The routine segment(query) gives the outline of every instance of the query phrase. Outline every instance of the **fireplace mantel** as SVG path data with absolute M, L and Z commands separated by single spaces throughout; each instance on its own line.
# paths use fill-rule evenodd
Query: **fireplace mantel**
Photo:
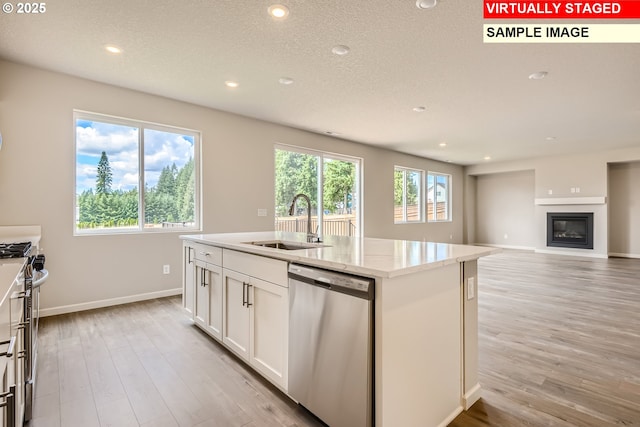
M 535 205 L 602 205 L 606 204 L 606 196 L 598 196 L 596 197 L 586 197 L 548 198 L 538 198 L 534 199 Z

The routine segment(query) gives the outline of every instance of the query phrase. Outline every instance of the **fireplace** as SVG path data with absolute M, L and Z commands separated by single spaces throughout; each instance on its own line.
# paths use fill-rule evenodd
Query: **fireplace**
M 558 247 L 588 249 L 593 249 L 593 213 L 554 213 L 547 213 L 547 246 Z

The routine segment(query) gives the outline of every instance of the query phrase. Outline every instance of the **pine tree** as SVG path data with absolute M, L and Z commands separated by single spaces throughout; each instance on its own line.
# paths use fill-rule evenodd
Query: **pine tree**
M 96 190 L 96 194 L 109 194 L 111 191 L 112 177 L 112 173 L 108 158 L 105 151 L 102 151 L 101 157 L 97 167 Z

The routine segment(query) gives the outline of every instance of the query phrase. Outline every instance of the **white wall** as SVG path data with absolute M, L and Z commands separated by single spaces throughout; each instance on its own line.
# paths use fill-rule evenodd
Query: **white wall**
M 524 249 L 532 249 L 537 229 L 534 216 L 534 195 L 535 187 L 533 171 L 520 171 L 503 173 L 480 175 L 476 177 L 476 188 L 475 243 L 504 247 Z
M 51 277 L 42 288 L 42 307 L 49 309 L 72 305 L 67 309 L 85 308 L 97 301 L 117 301 L 141 294 L 172 292 L 181 286 L 181 244 L 176 233 L 112 235 L 73 237 L 74 161 L 74 127 L 72 111 L 77 109 L 200 130 L 202 134 L 203 227 L 205 233 L 268 230 L 273 230 L 274 180 L 273 149 L 276 142 L 360 157 L 364 159 L 364 235 L 373 237 L 462 242 L 462 167 L 389 151 L 247 118 L 189 104 L 0 60 L 0 127 L 4 140 L 0 156 L 0 225 L 43 225 L 43 244 Z M 393 165 L 450 173 L 453 181 L 453 221 L 449 223 L 393 225 Z M 257 208 L 268 208 L 268 217 L 257 217 Z M 171 264 L 171 275 L 162 275 L 162 264 Z
M 609 253 L 613 255 L 640 258 L 640 185 L 640 161 L 630 163 L 617 163 L 609 165 Z
M 576 153 L 572 155 L 540 158 L 509 162 L 487 163 L 466 167 L 465 172 L 467 181 L 489 174 L 533 170 L 535 175 L 535 198 L 543 199 L 548 198 L 569 199 L 583 197 L 605 197 L 605 204 L 578 204 L 538 205 L 534 206 L 534 222 L 535 230 L 534 239 L 525 245 L 532 246 L 537 250 L 563 254 L 606 257 L 613 251 L 608 248 L 610 244 L 614 247 L 619 247 L 617 239 L 625 240 L 624 236 L 630 233 L 635 236 L 635 232 L 628 223 L 623 223 L 616 220 L 615 212 L 628 209 L 630 202 L 622 202 L 627 197 L 621 194 L 624 190 L 616 190 L 616 194 L 610 194 L 608 163 L 632 162 L 640 160 L 640 136 L 638 145 L 624 149 L 611 150 L 594 153 Z M 551 211 L 560 212 L 594 212 L 594 250 L 580 250 L 546 247 L 546 213 Z M 472 226 L 465 225 L 466 229 L 475 228 L 475 232 L 467 236 L 468 242 L 478 238 L 478 230 L 483 224 L 477 222 Z M 468 222 L 476 219 L 472 212 L 464 212 Z M 476 189 L 472 185 L 464 189 L 468 193 L 475 193 Z M 613 235 L 610 228 L 614 220 L 618 228 Z M 580 188 L 580 193 L 572 193 L 570 188 Z M 610 205 L 611 195 L 617 200 L 615 205 Z M 467 193 L 466 198 L 473 197 Z

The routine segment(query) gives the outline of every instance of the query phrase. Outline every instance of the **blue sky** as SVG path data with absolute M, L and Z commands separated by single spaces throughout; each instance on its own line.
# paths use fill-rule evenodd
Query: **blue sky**
M 134 127 L 94 121 L 82 120 L 76 120 L 76 193 L 95 187 L 97 172 L 97 167 L 102 151 L 107 153 L 113 176 L 112 189 L 130 190 L 138 186 L 138 170 L 139 164 L 138 141 L 138 134 L 141 130 Z M 144 129 L 145 155 L 145 179 L 149 186 L 153 187 L 157 182 L 160 173 L 165 166 L 175 163 L 179 170 L 193 155 L 194 140 L 192 136 L 149 129 Z

